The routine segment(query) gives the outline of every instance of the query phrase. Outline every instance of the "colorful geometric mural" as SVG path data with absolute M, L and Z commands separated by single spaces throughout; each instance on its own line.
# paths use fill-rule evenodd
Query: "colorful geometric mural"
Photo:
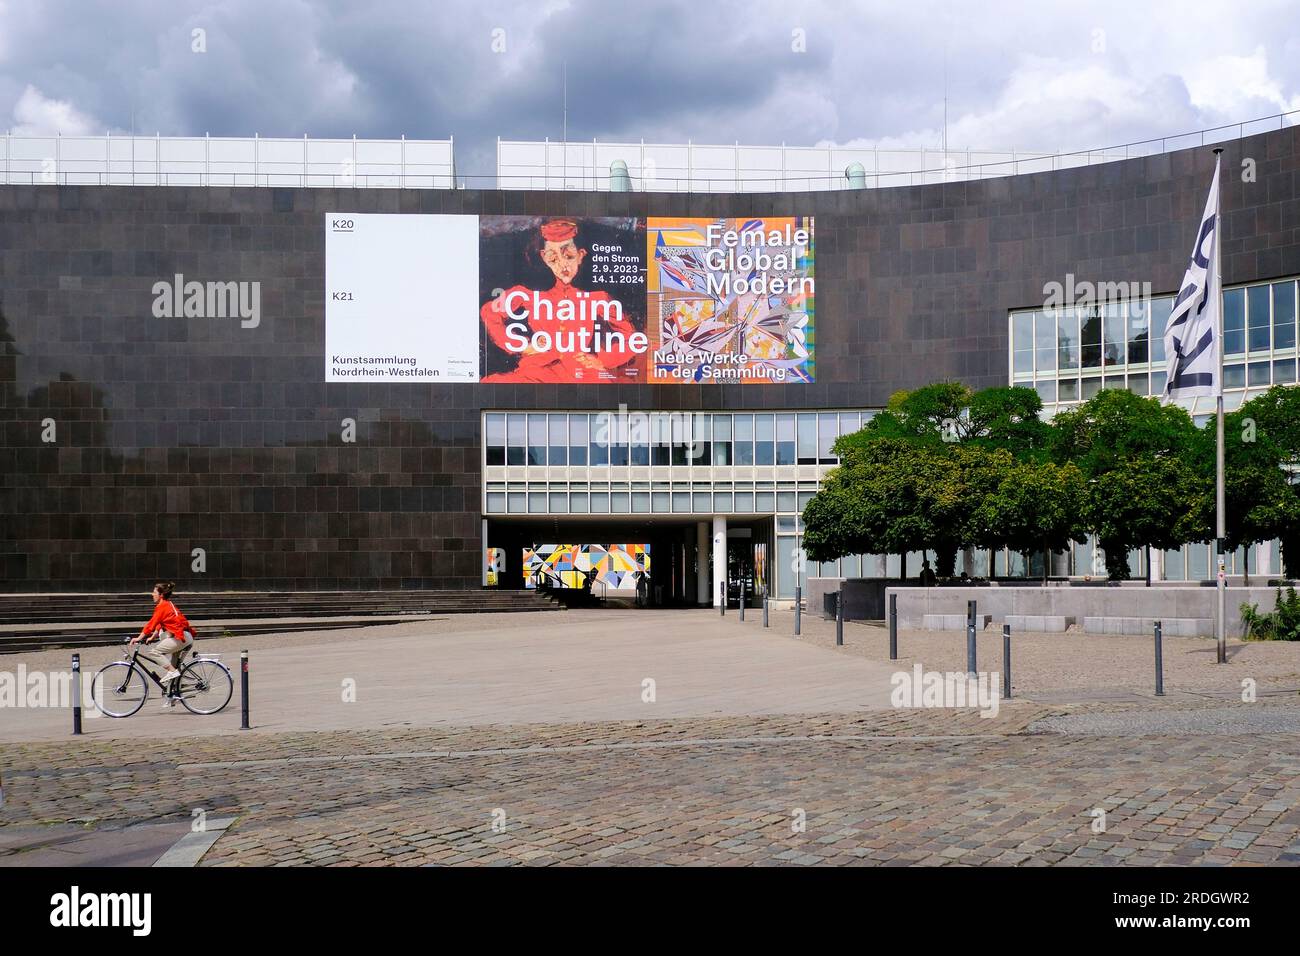
M 486 570 L 487 586 L 494 587 L 500 583 L 505 570 L 505 550 L 501 548 L 486 548 Z
M 536 587 L 534 577 L 539 570 L 558 579 L 565 587 L 580 588 L 586 572 L 595 569 L 597 582 L 604 582 L 609 590 L 636 590 L 636 571 L 650 572 L 650 546 L 646 544 L 612 544 L 608 545 L 586 544 L 543 544 L 523 551 L 523 571 L 526 588 Z

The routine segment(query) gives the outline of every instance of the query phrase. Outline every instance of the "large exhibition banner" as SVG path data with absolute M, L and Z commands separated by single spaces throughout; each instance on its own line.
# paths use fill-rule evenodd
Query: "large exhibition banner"
M 330 214 L 326 217 L 326 381 L 476 381 L 500 383 L 712 383 L 813 382 L 815 372 L 813 326 L 815 294 L 813 220 L 801 217 L 746 219 Z

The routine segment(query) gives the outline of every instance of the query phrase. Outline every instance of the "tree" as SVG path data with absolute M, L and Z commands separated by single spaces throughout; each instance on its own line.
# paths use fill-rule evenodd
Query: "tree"
M 1276 386 L 1246 403 L 1238 411 L 1225 415 L 1225 513 L 1226 547 L 1231 549 L 1277 538 L 1282 542 L 1284 560 L 1290 577 L 1300 572 L 1300 488 L 1290 482 L 1300 459 L 1300 390 L 1293 386 Z M 1203 460 L 1214 466 L 1214 430 L 1205 428 Z
M 1057 464 L 1075 463 L 1088 485 L 1083 513 L 1085 527 L 1095 533 L 1105 555 L 1110 580 L 1128 579 L 1128 551 L 1138 547 L 1173 548 L 1186 541 L 1205 540 L 1212 535 L 1207 507 L 1213 504 L 1213 483 L 1205 478 L 1201 433 L 1183 409 L 1122 390 L 1107 389 L 1076 408 L 1060 413 L 1053 422 L 1051 453 Z
M 978 542 L 981 546 L 993 548 L 1007 547 L 1025 554 L 1041 551 L 1044 555 L 1043 576 L 1045 582 L 1049 572 L 1047 554 L 1067 550 L 1072 543 L 1086 541 L 1083 518 L 1086 495 L 1086 483 L 1080 470 L 1070 462 L 1061 465 L 1051 462 L 1014 462 L 1002 472 L 992 493 L 986 495 L 974 514 Z

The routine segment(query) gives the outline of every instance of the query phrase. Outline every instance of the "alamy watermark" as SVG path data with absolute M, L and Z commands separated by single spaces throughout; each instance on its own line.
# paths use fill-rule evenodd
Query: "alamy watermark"
M 1139 302 L 1149 302 L 1152 297 L 1152 284 L 1148 281 L 1132 281 L 1094 282 L 1086 280 L 1078 281 L 1073 273 L 1066 273 L 1065 282 L 1051 281 L 1043 284 L 1044 309 L 1055 309 L 1071 307 L 1084 308 Z
M 924 671 L 922 664 L 916 663 L 911 671 L 896 671 L 891 678 L 891 705 L 896 708 L 978 708 L 981 718 L 997 717 L 1000 705 L 999 688 L 1000 673 L 980 671 L 975 673 Z
M 260 281 L 186 281 L 184 275 L 177 273 L 171 281 L 161 280 L 155 283 L 151 290 L 154 296 L 152 311 L 155 318 L 239 318 L 242 328 L 256 328 L 260 323 Z

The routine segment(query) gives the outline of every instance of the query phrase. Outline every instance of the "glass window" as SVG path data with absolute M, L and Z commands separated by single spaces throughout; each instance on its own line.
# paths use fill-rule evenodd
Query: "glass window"
M 1102 317 L 1099 309 L 1095 308 L 1085 311 L 1081 317 L 1081 363 L 1083 368 L 1097 368 L 1101 367 L 1102 345 Z
M 609 513 L 610 509 L 610 497 L 607 491 L 593 492 L 590 495 L 591 513 Z
M 863 426 L 860 413 L 855 412 L 840 412 L 839 431 L 839 435 L 853 434 L 860 430 Z
M 533 514 L 546 513 L 546 494 L 543 492 L 530 492 L 527 494 L 528 502 L 528 513 Z
M 685 491 L 674 491 L 672 494 L 672 508 L 673 512 L 681 513 L 690 511 L 690 493 Z
M 1274 361 L 1273 379 L 1275 384 L 1292 384 L 1296 382 L 1296 359 L 1291 358 Z
M 1035 337 L 1036 367 L 1039 371 L 1056 370 L 1056 313 L 1035 313 Z
M 1248 368 L 1247 383 L 1252 386 L 1259 385 L 1267 386 L 1270 385 L 1270 362 L 1266 361 L 1249 362 Z
M 613 490 L 610 494 L 610 512 L 615 513 L 623 514 L 630 512 L 630 492 L 626 490 Z
M 755 492 L 755 505 L 754 512 L 763 514 L 770 514 L 775 512 L 775 493 L 771 491 Z
M 732 505 L 733 494 L 729 492 L 715 492 L 713 496 L 714 498 L 714 510 L 718 512 L 730 512 L 733 510 Z
M 1272 284 L 1273 302 L 1273 347 L 1278 350 L 1294 348 L 1296 341 L 1296 283 L 1290 281 Z
M 1243 289 L 1230 289 L 1223 292 L 1224 326 L 1224 348 L 1226 354 L 1238 354 L 1245 351 L 1245 293 Z
M 1225 388 L 1243 387 L 1245 384 L 1245 368 L 1243 364 L 1224 365 L 1223 371 L 1224 379 L 1223 383 Z
M 650 449 L 650 420 L 647 415 L 639 413 L 629 416 L 630 461 L 632 465 L 643 466 L 649 465 L 651 460 Z
M 589 497 L 587 492 L 570 492 L 570 509 L 571 513 L 588 513 L 589 509 Z
M 1012 315 L 1012 345 L 1014 351 L 1033 350 L 1033 328 L 1034 312 L 1017 312 Z
M 1059 390 L 1057 400 L 1062 402 L 1071 401 L 1079 400 L 1079 380 L 1076 378 L 1063 379 L 1058 382 Z
M 487 509 L 489 513 L 502 513 L 506 511 L 506 494 L 501 492 L 487 493 Z
M 522 492 L 509 492 L 507 496 L 508 500 L 508 511 L 511 513 L 522 513 L 526 511 L 526 493 Z
M 1129 303 L 1128 316 L 1128 363 L 1133 364 L 1148 362 L 1149 350 L 1149 303 L 1144 300 L 1137 300 Z
M 591 422 L 589 441 L 589 461 L 592 466 L 607 466 L 609 462 L 609 444 L 611 437 L 611 417 L 606 414 L 599 414 Z
M 548 449 L 548 460 L 550 465 L 564 465 L 568 463 L 568 435 L 567 416 L 563 414 L 550 414 L 548 418 L 548 432 L 549 436 Z
M 795 418 L 794 414 L 781 414 L 776 416 L 776 465 L 792 465 L 796 463 L 796 452 L 795 433 L 796 429 Z
M 652 503 L 652 510 L 656 513 L 668 513 L 671 509 L 670 493 L 665 491 L 655 491 L 651 493 Z
M 582 466 L 588 464 L 589 424 L 589 417 L 584 414 L 569 415 L 569 465 Z
M 1270 350 L 1270 285 L 1261 285 L 1247 288 L 1248 346 L 1251 352 Z
M 629 452 L 628 448 L 629 434 L 627 415 L 614 415 L 611 422 L 609 441 L 609 465 L 614 466 L 626 466 L 629 462 Z
M 1163 576 L 1164 580 L 1177 581 L 1186 580 L 1186 563 L 1182 548 L 1175 551 L 1163 551 Z
M 1161 395 L 1164 393 L 1167 376 L 1167 371 L 1162 370 L 1158 372 L 1152 372 L 1151 379 L 1151 395 Z
M 1081 398 L 1086 401 L 1097 395 L 1101 389 L 1101 379 L 1097 377 L 1082 378 L 1081 389 Z
M 755 511 L 754 500 L 754 494 L 751 492 L 736 492 L 734 502 L 734 511 L 741 513 L 751 513 Z
M 1057 400 L 1057 383 L 1053 380 L 1038 381 L 1034 387 L 1037 392 L 1041 401 L 1045 404 L 1055 403 Z
M 1103 357 L 1106 367 L 1124 363 L 1125 355 L 1125 342 L 1126 310 L 1123 303 L 1108 303 L 1104 309 L 1103 334 Z
M 1078 317 L 1076 310 L 1072 309 L 1066 309 L 1060 314 L 1058 322 L 1057 339 L 1058 364 L 1060 369 L 1067 370 L 1080 368 L 1080 347 Z
M 712 495 L 707 492 L 694 492 L 692 496 L 693 502 L 693 509 L 695 513 L 708 513 L 712 512 Z
M 543 414 L 529 414 L 528 419 L 528 465 L 546 465 L 547 426 L 547 416 Z
M 805 581 L 791 570 L 794 565 L 794 553 L 798 539 L 792 536 L 779 536 L 777 540 L 777 560 L 775 566 L 777 570 L 777 597 L 781 599 L 793 599 L 795 595 L 795 587 L 804 585 Z
M 505 464 L 506 427 L 504 414 L 490 414 L 486 416 L 485 434 L 486 456 L 486 464 L 490 466 Z
M 548 509 L 550 513 L 557 514 L 567 513 L 568 509 L 568 492 L 552 491 L 548 493 Z
M 753 444 L 754 430 L 754 420 L 752 415 L 744 414 L 738 414 L 733 417 L 734 435 L 734 460 L 736 465 L 754 465 L 754 448 Z
M 732 464 L 732 421 L 730 415 L 713 415 L 713 437 L 712 464 L 725 466 Z
M 524 465 L 526 461 L 526 416 L 512 414 L 507 417 L 507 465 Z
M 799 464 L 816 464 L 818 456 L 817 449 L 817 416 L 813 414 L 802 414 L 797 415 L 797 459 Z
M 1164 343 L 1165 327 L 1174 302 L 1172 297 L 1165 296 L 1152 300 L 1150 305 L 1149 332 L 1149 346 L 1150 360 L 1152 364 L 1163 364 L 1167 361 Z
M 776 510 L 780 512 L 789 513 L 797 511 L 796 498 L 796 493 L 793 491 L 778 491 L 776 495 Z
M 839 433 L 839 418 L 836 413 L 823 413 L 818 415 L 817 426 L 818 452 L 818 461 L 822 463 L 833 464 L 836 460 L 831 448 Z
M 801 514 L 816 493 L 812 491 L 800 491 L 798 494 L 798 500 L 797 511 Z
M 774 416 L 770 414 L 756 414 L 755 419 L 755 464 L 760 465 L 773 465 L 775 461 L 774 452 Z
M 1128 389 L 1138 395 L 1145 396 L 1149 395 L 1149 375 L 1145 373 L 1129 374 L 1127 378 Z

